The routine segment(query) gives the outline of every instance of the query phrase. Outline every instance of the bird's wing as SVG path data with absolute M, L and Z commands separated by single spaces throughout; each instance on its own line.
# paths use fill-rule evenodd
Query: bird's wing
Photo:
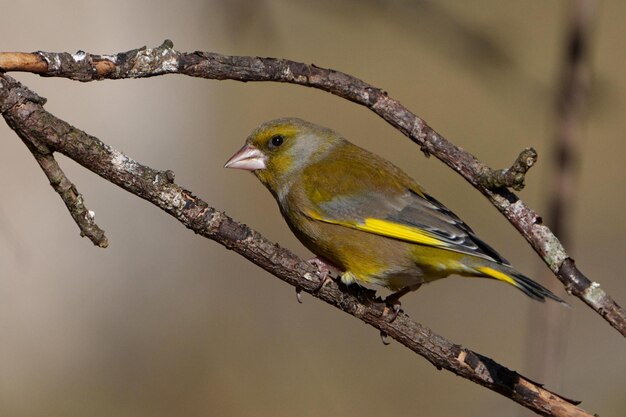
M 498 254 L 494 249 L 477 237 L 469 226 L 437 200 L 418 190 L 407 190 L 404 194 L 392 195 L 382 192 L 373 192 L 358 196 L 337 197 L 317 204 L 316 208 L 306 213 L 310 218 L 323 222 L 334 224 L 417 244 L 436 247 L 483 258 L 509 265 L 508 261 Z

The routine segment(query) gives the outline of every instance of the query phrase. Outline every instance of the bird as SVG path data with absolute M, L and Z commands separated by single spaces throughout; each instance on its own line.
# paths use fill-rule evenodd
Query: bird
M 324 273 L 334 270 L 339 271 L 341 281 L 347 285 L 356 284 L 367 287 L 383 287 L 393 292 L 384 299 L 397 315 L 400 308 L 400 297 L 419 288 L 423 284 L 454 275 L 489 278 L 509 284 L 533 299 L 544 302 L 546 298 L 567 304 L 550 291 L 513 268 L 509 262 L 484 241 L 460 218 L 432 196 L 406 173 L 387 160 L 350 142 L 335 131 L 298 118 L 281 118 L 262 123 L 248 136 L 243 147 L 226 162 L 225 167 L 251 171 L 270 192 L 278 204 L 280 212 L 290 229 L 303 245 L 317 256 L 312 261 Z

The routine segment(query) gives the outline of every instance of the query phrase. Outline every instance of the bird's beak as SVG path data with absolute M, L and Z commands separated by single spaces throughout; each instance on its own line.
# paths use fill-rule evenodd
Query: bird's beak
M 247 144 L 238 151 L 228 160 L 224 166 L 226 168 L 242 169 L 244 170 L 253 171 L 266 168 L 266 156 L 257 148 L 251 145 Z

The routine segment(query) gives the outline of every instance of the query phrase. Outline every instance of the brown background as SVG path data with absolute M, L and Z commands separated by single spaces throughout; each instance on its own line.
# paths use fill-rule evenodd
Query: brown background
M 193 234 L 165 214 L 59 156 L 60 163 L 79 188 L 111 241 L 108 249 L 97 249 L 83 238 L 25 147 L 4 124 L 0 124 L 0 402 L 1 416 L 379 416 L 520 415 L 521 408 L 503 397 L 431 366 L 398 344 L 383 347 L 375 330 L 308 297 L 298 306 L 292 289 L 240 257 Z M 541 156 L 520 196 L 543 214 L 550 178 L 549 143 L 555 131 L 553 107 L 569 2 L 289 1 L 3 1 L 0 8 L 0 50 L 118 52 L 171 39 L 179 51 L 206 50 L 229 54 L 283 57 L 346 71 L 388 91 L 444 135 L 494 167 L 506 166 L 523 147 L 533 145 Z M 177 181 L 215 206 L 303 256 L 310 256 L 286 228 L 271 197 L 251 174 L 221 168 L 257 123 L 280 116 L 298 116 L 336 129 L 351 140 L 396 162 L 463 218 L 521 270 L 547 285 L 553 280 L 527 244 L 485 199 L 436 159 L 425 159 L 418 148 L 371 112 L 325 93 L 291 85 L 210 81 L 179 76 L 83 84 L 19 73 L 16 77 L 50 100 L 46 109 L 151 167 L 175 170 Z M 561 361 L 546 375 L 540 343 L 546 306 L 529 300 L 511 288 L 490 281 L 452 278 L 423 288 L 403 301 L 408 314 L 448 338 L 481 352 L 584 403 L 583 408 L 601 415 L 620 415 L 626 407 L 626 364 L 623 338 L 583 304 L 571 298 L 572 310 L 561 309 Z M 575 243 L 569 247 L 580 268 L 624 305 L 626 294 L 623 266 L 626 233 L 624 185 L 626 90 L 625 3 L 605 1 L 598 10 L 593 37 L 594 86 L 588 119 L 581 123 L 579 177 L 572 228 Z

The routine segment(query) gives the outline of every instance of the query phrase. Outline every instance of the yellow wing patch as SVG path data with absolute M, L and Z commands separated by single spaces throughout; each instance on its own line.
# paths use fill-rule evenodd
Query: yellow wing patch
M 437 238 L 431 233 L 421 229 L 386 220 L 373 218 L 365 218 L 362 223 L 354 223 L 329 219 L 323 217 L 317 213 L 310 211 L 309 217 L 326 223 L 335 224 L 355 229 L 413 243 L 437 247 L 450 247 L 449 244 Z
M 477 267 L 476 269 L 480 272 L 490 277 L 503 281 L 512 285 L 516 287 L 519 287 L 516 283 L 512 278 L 505 274 L 492 268 L 485 266 L 481 267 Z
M 424 245 L 435 246 L 449 246 L 448 244 L 434 237 L 430 233 L 420 229 L 385 220 L 370 218 L 366 218 L 363 224 L 356 224 L 357 229 L 381 235 Z

